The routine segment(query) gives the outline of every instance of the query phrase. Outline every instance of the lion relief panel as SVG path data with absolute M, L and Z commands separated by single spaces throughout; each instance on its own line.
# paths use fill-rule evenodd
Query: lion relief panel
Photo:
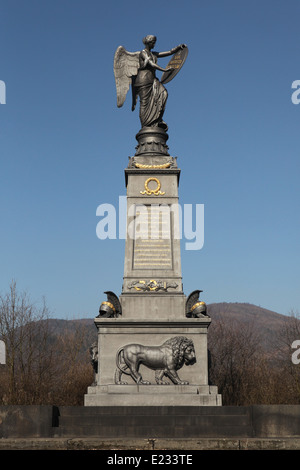
M 181 380 L 177 372 L 184 365 L 192 365 L 196 363 L 196 356 L 193 341 L 184 336 L 177 336 L 169 339 L 160 346 L 145 346 L 141 344 L 128 344 L 122 347 L 117 351 L 116 358 L 115 384 L 128 384 L 122 380 L 122 375 L 128 375 L 138 384 L 150 384 L 148 380 L 144 380 L 139 370 L 140 366 L 143 365 L 151 370 L 155 371 L 155 378 L 156 384 L 163 385 L 168 385 L 170 382 L 163 379 L 168 378 L 173 384 L 180 385 L 188 385 L 189 382 Z

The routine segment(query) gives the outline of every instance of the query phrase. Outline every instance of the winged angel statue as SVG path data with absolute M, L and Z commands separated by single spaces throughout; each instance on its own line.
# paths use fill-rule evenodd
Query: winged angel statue
M 164 72 L 171 72 L 175 69 L 171 67 L 163 68 L 157 65 L 157 58 L 169 56 L 186 47 L 186 45 L 182 44 L 166 52 L 151 52 L 156 42 L 156 37 L 152 35 L 148 35 L 143 40 L 145 47 L 142 51 L 132 52 L 128 52 L 123 46 L 119 46 L 115 52 L 114 61 L 114 72 L 116 84 L 117 96 L 117 106 L 122 107 L 125 101 L 127 93 L 131 84 L 132 90 L 132 111 L 136 108 L 138 95 L 140 99 L 140 110 L 139 115 L 142 127 L 148 127 L 159 126 L 167 131 L 167 125 L 162 119 L 165 109 L 168 93 L 163 84 L 157 79 L 155 74 L 157 70 Z

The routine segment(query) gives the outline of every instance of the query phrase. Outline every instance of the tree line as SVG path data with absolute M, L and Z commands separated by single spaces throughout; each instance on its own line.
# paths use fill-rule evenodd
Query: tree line
M 50 321 L 48 309 L 44 301 L 39 305 L 32 302 L 26 292 L 19 294 L 15 282 L 12 282 L 8 292 L 0 297 L 0 339 L 4 341 L 6 348 L 6 364 L 0 366 L 0 404 L 5 405 L 25 404 L 30 405 L 79 405 L 83 404 L 83 397 L 93 380 L 93 373 L 90 361 L 86 334 L 80 329 L 80 324 L 71 331 L 57 331 L 54 324 Z
M 268 338 L 264 337 L 265 333 L 258 328 L 255 322 L 244 322 L 240 320 L 228 320 L 228 315 L 222 317 L 222 311 L 218 319 L 214 322 L 208 335 L 208 343 L 211 354 L 210 380 L 212 384 L 218 385 L 224 405 L 244 406 L 258 404 L 300 404 L 300 362 L 292 359 L 298 357 L 293 347 L 295 340 L 300 340 L 300 320 L 298 312 L 291 312 L 289 316 L 283 317 L 280 327 Z
M 45 405 L 70 406 L 83 405 L 84 396 L 94 379 L 94 374 L 89 352 L 91 337 L 79 322 L 73 329 L 57 330 L 54 322 L 50 321 L 48 309 L 44 301 L 39 305 L 33 303 L 27 293 L 19 293 L 15 282 L 12 282 L 7 293 L 0 296 L 0 339 L 6 344 L 6 365 L 0 365 L 0 405 Z M 209 379 L 211 384 L 217 385 L 224 405 L 279 404 L 300 404 L 300 364 L 292 360 L 292 345 L 296 340 L 300 340 L 300 322 L 299 315 L 293 312 L 283 320 L 282 325 L 267 348 L 263 347 L 264 339 L 254 323 L 247 323 L 222 317 L 222 313 L 209 329 L 208 338 L 208 345 L 210 353 Z

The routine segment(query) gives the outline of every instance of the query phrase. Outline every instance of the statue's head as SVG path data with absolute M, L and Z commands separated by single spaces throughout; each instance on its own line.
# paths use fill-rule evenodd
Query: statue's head
M 157 38 L 155 37 L 157 36 L 151 35 L 147 35 L 147 36 L 143 38 L 143 42 L 145 45 L 149 45 L 149 44 L 153 43 L 154 46 L 155 43 Z

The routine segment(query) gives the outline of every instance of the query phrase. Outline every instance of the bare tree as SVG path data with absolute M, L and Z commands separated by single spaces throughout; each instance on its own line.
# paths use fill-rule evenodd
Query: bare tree
M 52 357 L 49 340 L 50 336 L 48 321 L 48 310 L 44 301 L 42 306 L 38 307 L 31 301 L 26 292 L 20 294 L 18 293 L 15 280 L 10 285 L 9 291 L 5 294 L 0 296 L 0 337 L 5 342 L 7 355 L 6 360 L 6 368 L 5 375 L 7 380 L 5 394 L 6 399 L 11 403 L 27 402 L 30 396 L 30 401 L 34 401 L 37 396 L 41 394 L 46 373 L 51 363 Z
M 54 327 L 55 321 L 51 322 L 47 307 L 44 301 L 39 306 L 31 301 L 27 293 L 18 293 L 16 284 L 13 280 L 7 293 L 0 296 L 0 339 L 6 343 L 6 366 L 1 366 L 0 375 L 0 403 L 7 404 L 40 404 L 79 405 L 83 403 L 83 398 L 88 386 L 93 382 L 93 373 L 89 358 L 86 334 L 78 321 L 71 331 L 67 330 L 58 332 Z
M 213 328 L 209 333 L 209 346 L 211 357 L 211 373 L 210 371 L 211 382 L 219 386 L 219 391 L 222 395 L 223 403 L 229 405 L 244 405 L 249 404 L 256 399 L 257 389 L 260 385 L 258 381 L 258 370 L 261 368 L 263 355 L 260 345 L 260 335 L 253 323 L 240 322 L 235 320 L 229 321 L 221 316 L 221 318 L 214 322 Z
M 82 405 L 84 396 L 88 386 L 92 384 L 93 378 L 93 370 L 90 361 L 89 349 L 86 343 L 86 335 L 80 327 L 80 323 L 75 324 L 74 331 L 66 331 L 56 336 L 56 350 L 59 355 L 59 359 L 56 363 L 55 370 L 55 376 L 51 384 L 51 388 L 49 391 L 49 397 L 51 397 L 53 403 L 64 405 Z
M 274 355 L 276 367 L 280 371 L 281 381 L 284 385 L 283 394 L 287 403 L 300 404 L 300 365 L 299 361 L 300 353 L 300 316 L 299 312 L 292 310 L 288 316 L 286 316 L 281 328 L 278 332 L 273 345 Z
M 209 348 L 211 352 L 211 382 L 218 386 L 225 405 L 276 404 L 300 404 L 300 363 L 295 363 L 292 359 L 294 353 L 293 344 L 298 347 L 297 357 L 300 358 L 300 316 L 296 311 L 282 320 L 282 324 L 273 332 L 272 341 L 266 343 L 265 339 L 258 330 L 254 322 L 246 322 L 235 319 L 229 319 L 218 312 L 218 319 L 214 321 L 209 333 Z

